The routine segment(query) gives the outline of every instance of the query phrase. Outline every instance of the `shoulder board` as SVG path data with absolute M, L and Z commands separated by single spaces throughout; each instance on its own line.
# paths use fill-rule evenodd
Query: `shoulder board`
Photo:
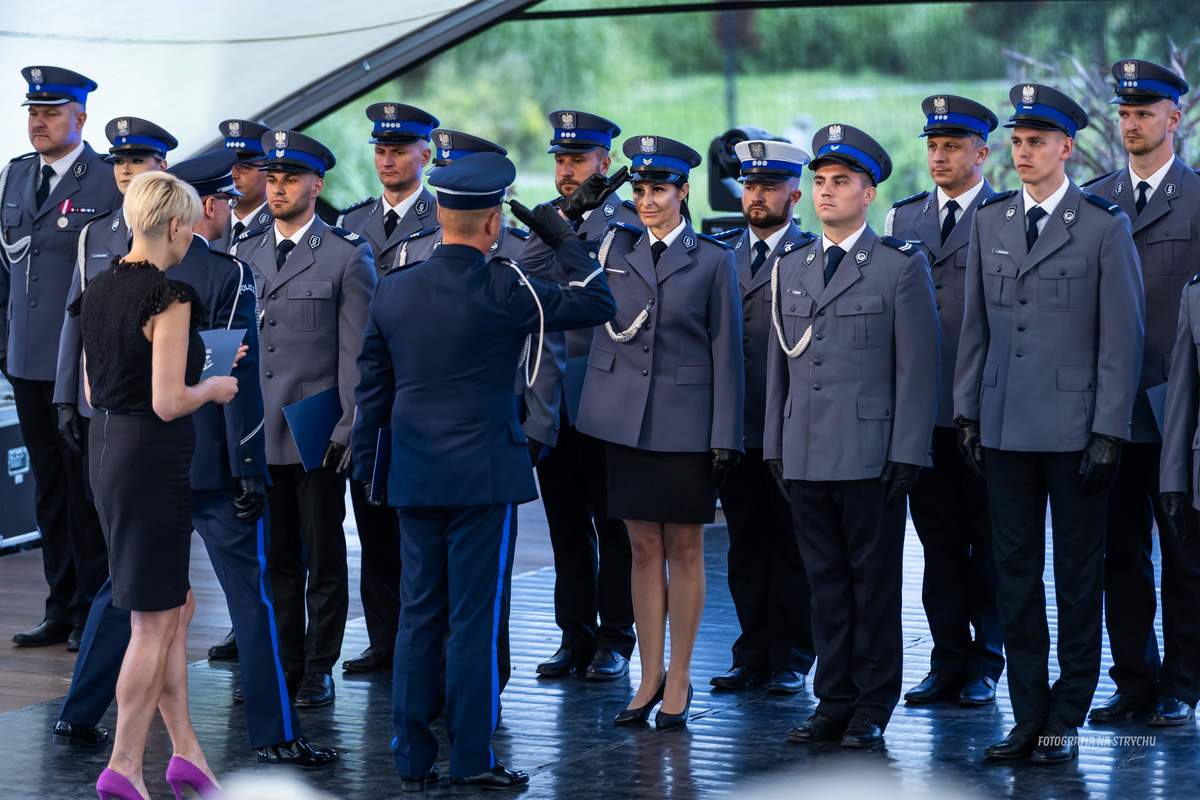
M 423 237 L 440 231 L 440 227 L 438 226 L 429 227 L 423 228 L 408 235 L 403 241 L 409 241 Z
M 632 212 L 636 213 L 636 205 L 633 201 L 629 199 L 622 200 L 622 204 Z
M 511 226 L 508 226 L 508 233 L 513 235 L 522 240 L 527 240 L 530 236 L 529 231 Z
M 343 215 L 372 203 L 378 198 L 372 197 L 367 197 L 348 206 L 342 209 L 339 213 Z
M 1080 187 L 1084 188 L 1099 182 L 1116 174 L 1122 170 L 1115 170 L 1115 171 L 1095 177 L 1081 184 Z
M 890 236 L 880 236 L 879 241 L 883 244 L 905 253 L 917 252 L 921 244 L 920 242 L 902 239 Z
M 24 160 L 32 158 L 36 156 L 38 152 L 34 151 L 27 153 L 23 154 L 10 159 L 10 162 L 15 162 Z
M 802 230 L 801 233 L 801 240 L 797 243 L 801 245 L 806 245 L 819 238 L 821 238 L 813 232 Z
M 330 226 L 330 231 L 345 240 L 358 246 L 366 244 L 366 240 L 358 234 L 340 227 Z
M 236 241 L 242 241 L 259 236 L 269 230 L 271 226 L 269 225 L 263 225 L 248 228 L 241 233 L 237 238 Z
M 1014 196 L 1019 192 L 1016 190 L 1008 190 L 1010 191 L 1000 192 L 982 201 L 978 207 L 981 208 L 1006 200 Z
M 923 199 L 929 195 L 929 191 L 922 191 L 905 198 L 904 198 L 893 203 L 892 208 L 897 208 L 917 201 Z
M 613 221 L 608 224 L 609 229 L 615 229 L 622 230 L 636 236 L 641 236 L 644 232 L 643 228 L 630 224 L 617 221 Z
M 1085 191 L 1081 193 L 1087 201 L 1105 210 L 1110 214 L 1115 215 L 1122 212 L 1119 206 L 1108 201 L 1108 200 L 1090 192 Z
M 697 233 L 697 238 L 700 240 L 707 241 L 717 245 L 724 250 L 732 250 L 732 247 L 726 242 L 711 235 L 702 233 Z
M 711 237 L 719 241 L 736 238 L 742 234 L 746 229 L 742 227 L 738 227 L 720 231 L 711 235 Z

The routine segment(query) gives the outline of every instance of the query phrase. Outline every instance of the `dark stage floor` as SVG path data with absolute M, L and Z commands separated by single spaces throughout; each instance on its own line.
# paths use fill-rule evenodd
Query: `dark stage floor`
M 763 796 L 888 800 L 943 788 L 947 797 L 1138 798 L 1196 797 L 1200 760 L 1196 728 L 1153 730 L 1135 725 L 1080 730 L 1097 739 L 1083 742 L 1079 763 L 1063 767 L 984 766 L 982 750 L 1012 724 L 1003 680 L 998 707 L 971 711 L 948 705 L 898 710 L 887 732 L 887 749 L 872 754 L 851 753 L 834 746 L 813 748 L 786 744 L 785 731 L 815 707 L 810 692 L 780 701 L 761 693 L 710 695 L 707 678 L 726 669 L 737 624 L 725 582 L 726 532 L 717 526 L 707 533 L 708 600 L 694 666 L 696 696 L 688 731 L 657 734 L 652 727 L 636 730 L 612 727 L 609 719 L 626 704 L 630 683 L 594 684 L 580 680 L 537 681 L 533 666 L 554 650 L 559 636 L 552 615 L 553 570 L 547 567 L 520 575 L 514 582 L 512 621 L 514 675 L 504 696 L 504 722 L 495 740 L 497 755 L 505 763 L 533 773 L 525 797 L 693 798 L 737 791 L 737 797 L 751 797 L 747 784 L 778 777 L 778 785 L 762 788 Z M 343 800 L 399 797 L 398 781 L 390 759 L 390 679 L 352 680 L 338 678 L 337 704 L 302 716 L 308 738 L 341 748 L 343 759 L 338 769 L 303 776 Z M 0 716 L 0 737 L 5 753 L 0 797 L 27 800 L 95 797 L 91 785 L 106 760 L 106 750 L 52 744 L 48 733 L 59 703 L 45 702 Z M 241 708 L 230 704 L 233 671 L 199 661 L 191 669 L 192 712 L 199 736 L 218 775 L 257 767 L 246 743 Z M 930 643 L 920 600 L 921 549 L 910 527 L 906 550 L 904 619 L 906 636 L 905 687 L 915 684 L 926 672 Z M 148 762 L 155 797 L 170 796 L 161 777 L 169 751 L 161 725 L 154 732 Z M 351 624 L 343 651 L 353 655 L 366 643 L 361 618 Z M 1150 744 L 1113 744 L 1111 736 L 1154 736 Z M 433 794 L 462 796 L 472 792 L 441 786 Z M 1097 697 L 1106 697 L 1113 687 L 1104 674 Z M 868 782 L 867 789 L 841 788 L 840 781 Z M 540 547 L 535 533 L 520 546 Z

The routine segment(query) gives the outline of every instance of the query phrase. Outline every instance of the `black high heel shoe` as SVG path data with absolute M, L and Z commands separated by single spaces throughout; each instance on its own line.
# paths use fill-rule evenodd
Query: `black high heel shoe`
M 687 723 L 690 707 L 693 697 L 693 687 L 689 684 L 686 704 L 682 712 L 678 714 L 670 714 L 664 713 L 660 708 L 655 717 L 655 727 L 659 730 L 666 730 L 674 728 L 685 727 Z
M 662 701 L 665 691 L 665 676 L 657 691 L 650 701 L 639 707 L 626 709 L 616 715 L 613 721 L 615 725 L 628 725 L 643 724 L 648 720 L 651 710 Z

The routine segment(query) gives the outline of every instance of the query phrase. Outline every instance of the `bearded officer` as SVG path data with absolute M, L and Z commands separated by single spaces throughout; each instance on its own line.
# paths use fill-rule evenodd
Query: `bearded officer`
M 970 466 L 986 479 L 997 573 L 997 599 L 1008 662 L 1009 691 L 1016 725 L 1004 739 L 988 747 L 984 756 L 998 761 L 1030 758 L 1037 763 L 1067 762 L 1078 756 L 1077 726 L 1084 721 L 1099 678 L 1106 494 L 1117 472 L 1122 442 L 1128 440 L 1142 362 L 1144 305 L 1140 267 L 1127 216 L 1108 200 L 1079 190 L 1066 176 L 1065 165 L 1073 153 L 1076 133 L 1088 124 L 1088 116 L 1073 99 L 1050 87 L 1025 83 L 1010 90 L 1012 158 L 1024 188 L 996 195 L 980 205 L 974 217 L 968 258 L 965 310 L 956 365 L 954 400 L 962 450 Z M 1042 579 L 1045 557 L 1045 508 L 1050 499 L 1056 592 L 1058 599 L 1058 680 L 1050 687 L 1048 669 L 1049 634 Z
M 933 641 L 929 671 L 923 680 L 903 695 L 910 706 L 950 699 L 964 706 L 984 706 L 994 702 L 996 685 L 1004 666 L 1003 641 L 995 600 L 995 573 L 985 485 L 963 462 L 957 446 L 957 429 L 953 421 L 952 386 L 962 316 L 969 237 L 974 210 L 995 193 L 981 174 L 989 152 L 987 137 L 999 124 L 995 114 L 977 102 L 952 95 L 936 95 L 922 101 L 928 166 L 935 188 L 896 202 L 888 216 L 885 233 L 921 242 L 929 256 L 942 333 L 940 402 L 932 449 L 932 465 L 910 493 L 910 509 L 924 552 L 923 602 Z

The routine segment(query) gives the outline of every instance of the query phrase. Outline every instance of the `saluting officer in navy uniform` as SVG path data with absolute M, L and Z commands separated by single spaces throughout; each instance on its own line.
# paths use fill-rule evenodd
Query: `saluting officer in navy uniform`
M 1151 725 L 1182 725 L 1192 719 L 1200 690 L 1200 560 L 1194 547 L 1171 536 L 1161 535 L 1164 658 L 1161 663 L 1154 624 L 1156 602 L 1151 530 L 1157 517 L 1160 532 L 1168 530 L 1158 500 L 1158 470 L 1163 441 L 1146 392 L 1175 377 L 1170 371 L 1179 300 L 1188 279 L 1200 264 L 1200 178 L 1174 154 L 1174 139 L 1181 117 L 1179 99 L 1190 88 L 1183 78 L 1162 66 L 1129 58 L 1114 63 L 1115 97 L 1124 146 L 1130 157 L 1127 166 L 1085 185 L 1086 189 L 1122 208 L 1132 221 L 1132 232 L 1141 262 L 1145 297 L 1145 346 L 1130 443 L 1122 447 L 1122 464 L 1110 493 L 1105 559 L 1105 615 L 1114 665 L 1109 671 L 1118 691 L 1089 715 L 1092 723 L 1119 722 L 1141 715 Z M 1174 491 L 1186 491 L 1187 484 L 1177 484 Z
M 933 641 L 930 670 L 922 681 L 903 695 L 908 705 L 921 705 L 949 698 L 965 706 L 984 706 L 995 701 L 995 687 L 1004 666 L 1003 639 L 995 599 L 995 573 L 985 484 L 963 462 L 957 446 L 957 429 L 953 421 L 953 378 L 963 309 L 969 237 L 974 210 L 995 193 L 981 173 L 989 153 L 988 136 L 999 124 L 996 115 L 978 102 L 951 95 L 935 95 L 922 101 L 928 165 L 935 188 L 897 202 L 889 213 L 884 233 L 920 242 L 928 253 L 941 327 L 941 391 L 932 448 L 932 466 L 910 492 L 910 509 L 924 552 L 923 603 Z
M 527 773 L 509 771 L 497 762 L 489 744 L 499 716 L 498 622 L 516 505 L 536 498 L 527 442 L 511 400 L 512 375 L 532 333 L 596 325 L 612 317 L 614 306 L 603 271 L 597 269 L 596 244 L 578 239 L 552 206 L 541 206 L 533 214 L 514 203 L 514 211 L 556 249 L 569 286 L 546 283 L 524 275 L 511 261 L 487 257 L 502 224 L 498 208 L 516 169 L 498 153 L 477 153 L 433 173 L 429 182 L 437 188 L 443 243 L 426 262 L 388 274 L 372 302 L 359 363 L 362 377 L 356 393 L 359 411 L 354 430 L 355 479 L 371 479 L 380 429 L 390 428 L 390 460 L 386 475 L 386 503 L 398 509 L 402 531 L 402 603 L 392 691 L 396 733 L 391 746 L 404 791 L 418 791 L 439 777 L 434 765 L 439 745 L 429 725 L 439 707 L 443 644 L 446 640 L 446 718 L 451 741 L 450 773 L 453 783 L 509 788 L 528 783 Z M 430 303 L 429 297 L 454 297 L 456 302 Z M 373 495 L 381 499 L 384 487 L 374 486 Z
M 542 433 L 542 458 L 534 459 L 554 557 L 555 577 L 554 600 L 555 622 L 563 632 L 557 652 L 537 666 L 538 675 L 549 678 L 566 676 L 578 672 L 593 680 L 611 680 L 626 675 L 635 640 L 630 582 L 631 554 L 628 536 L 622 521 L 607 515 L 604 443 L 575 429 L 594 329 L 584 328 L 563 334 L 564 359 L 561 367 L 543 362 L 549 406 L 558 408 L 557 424 Z M 584 111 L 564 109 L 548 114 L 553 133 L 548 152 L 554 156 L 557 205 L 590 200 L 592 194 L 608 190 L 612 139 L 620 134 L 619 125 L 603 117 Z M 612 193 L 598 207 L 584 213 L 575 227 L 578 233 L 590 241 L 601 239 L 611 221 L 635 224 L 638 218 L 632 203 Z M 553 252 L 537 235 L 530 236 L 518 261 L 528 267 L 552 260 Z M 555 281 L 565 282 L 555 264 Z
M 374 145 L 375 168 L 383 190 L 381 196 L 367 198 L 343 210 L 336 224 L 364 237 L 370 245 L 381 277 L 396 262 L 398 244 L 415 234 L 436 228 L 436 198 L 421 184 L 422 171 L 431 158 L 430 141 L 431 133 L 439 124 L 438 119 L 424 110 L 403 103 L 379 102 L 366 108 L 366 115 L 373 124 L 373 132 L 369 142 Z
M 995 195 L 976 209 L 969 247 L 965 309 L 956 365 L 954 401 L 962 451 L 969 465 L 986 479 L 997 575 L 997 597 L 1008 663 L 1008 684 L 1016 725 L 1005 739 L 986 748 L 986 758 L 1004 760 L 1030 758 L 1039 763 L 1065 762 L 1078 756 L 1076 727 L 1084 721 L 1099 678 L 1101 606 L 1107 491 L 1117 472 L 1121 443 L 1128 439 L 1142 361 L 1144 302 L 1140 269 L 1127 215 L 1106 199 L 1079 190 L 1064 174 L 1077 131 L 1088 124 L 1087 114 L 1071 99 L 1053 88 L 1030 83 L 1012 87 L 1012 157 L 1024 188 Z M 1059 678 L 1051 688 L 1048 676 L 1049 637 L 1042 580 L 1045 557 L 1045 511 L 1050 501 L 1055 557 Z
M 17 646 L 43 646 L 67 642 L 77 648 L 91 600 L 107 576 L 107 552 L 98 519 L 87 497 L 86 474 L 79 454 L 72 452 L 59 434 L 53 396 L 59 334 L 63 324 L 66 297 L 76 259 L 78 236 L 83 227 L 121 204 L 111 170 L 81 137 L 88 94 L 96 89 L 97 83 L 78 73 L 54 66 L 32 66 L 21 70 L 27 84 L 28 134 L 35 151 L 11 160 L 0 173 L 0 307 L 5 311 L 0 326 L 0 366 L 11 384 L 23 440 L 28 451 L 36 487 L 36 513 L 42 540 L 42 559 L 49 590 L 43 623 L 12 638 Z
M 171 278 L 189 283 L 208 312 L 207 328 L 244 329 L 247 352 L 236 368 L 239 394 L 228 406 L 206 405 L 191 415 L 197 433 L 190 474 L 193 524 L 205 543 L 242 646 L 240 658 L 250 742 L 260 762 L 316 767 L 336 762 L 337 752 L 309 744 L 301 735 L 299 722 L 283 681 L 269 576 L 262 573 L 270 534 L 266 503 L 263 409 L 257 369 L 258 348 L 253 275 L 243 262 L 208 247 L 206 236 L 220 236 L 228 227 L 229 200 L 238 197 L 231 171 L 235 156 L 219 149 L 181 163 L 170 170 L 195 188 L 204 203 L 204 217 L 196 227 L 194 240 L 181 263 L 170 270 Z M 54 728 L 54 736 L 92 744 L 106 743 L 110 733 L 97 724 L 113 700 L 120 668 L 130 637 L 130 612 L 112 606 L 111 581 L 105 584 L 93 604 L 68 694 Z
M 733 666 L 727 673 L 712 678 L 709 683 L 721 690 L 743 690 L 766 680 L 769 694 L 800 693 L 815 658 L 811 622 L 811 593 L 795 537 L 789 500 L 762 458 L 768 353 L 777 343 L 771 321 L 770 264 L 817 238 L 793 222 L 793 210 L 801 195 L 799 180 L 811 157 L 801 148 L 788 142 L 753 140 L 737 143 L 734 147 L 741 169 L 743 215 L 748 227 L 717 235 L 734 249 L 743 308 L 746 381 L 745 430 L 747 453 L 726 478 L 719 493 L 729 529 L 728 583 L 742 632 L 732 646 Z
M 262 144 L 262 136 L 269 131 L 268 127 L 252 121 L 240 119 L 228 119 L 221 122 L 218 127 L 224 139 L 224 147 L 237 156 L 232 172 L 236 188 L 240 194 L 236 200 L 225 231 L 209 244 L 215 249 L 226 251 L 247 230 L 266 227 L 273 220 L 266 199 L 266 173 L 259 168 L 265 155 Z
M 771 269 L 773 346 L 769 350 L 763 456 L 789 492 L 796 536 L 811 588 L 813 630 L 818 666 L 813 687 L 820 704 L 807 721 L 787 734 L 796 742 L 840 741 L 844 747 L 867 748 L 879 745 L 900 694 L 902 667 L 901 584 L 906 495 L 928 459 L 937 409 L 939 358 L 939 325 L 926 255 L 912 243 L 875 234 L 865 219 L 877 187 L 893 169 L 887 152 L 867 133 L 843 123 L 820 128 L 813 139 L 813 204 L 822 225 L 822 238 L 782 256 L 764 268 Z
M 340 652 L 348 607 L 348 579 L 343 521 L 349 434 L 355 411 L 353 393 L 358 377 L 356 363 L 368 304 L 376 282 L 373 258 L 365 238 L 326 224 L 314 213 L 325 173 L 336 161 L 331 151 L 315 139 L 293 131 L 276 130 L 262 136 L 273 226 L 236 243 L 233 252 L 250 266 L 256 280 L 262 353 L 260 370 L 265 408 L 266 450 L 271 484 L 269 494 L 272 516 L 270 560 L 284 669 L 292 682 L 300 682 L 295 704 L 302 708 L 326 705 L 333 700 L 332 668 Z M 283 407 L 336 387 L 343 412 L 335 427 L 321 466 L 306 472 L 283 414 Z

